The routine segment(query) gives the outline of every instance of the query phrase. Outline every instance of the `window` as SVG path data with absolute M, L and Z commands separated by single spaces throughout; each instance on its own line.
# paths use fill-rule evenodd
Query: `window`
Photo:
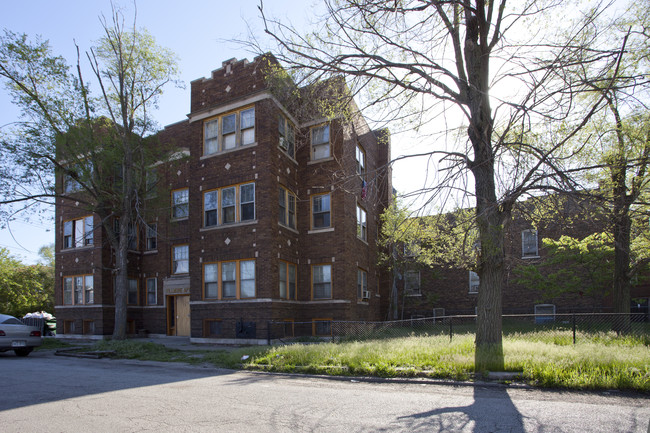
M 132 223 L 128 225 L 127 236 L 127 250 L 137 250 L 138 240 L 136 230 L 134 230 L 134 224 Z M 115 237 L 119 239 L 120 225 L 120 221 L 118 217 L 113 220 L 113 232 Z
M 534 306 L 535 319 L 535 323 L 538 324 L 553 322 L 555 321 L 555 314 L 556 310 L 554 304 L 538 304 Z
M 223 150 L 232 149 L 236 147 L 236 113 L 228 115 L 222 117 Z
M 204 264 L 204 297 L 207 298 L 218 299 L 218 264 L 215 263 L 211 264 Z
M 209 191 L 204 193 L 204 226 L 209 227 L 218 225 L 218 189 L 213 191 Z
M 155 168 L 147 168 L 145 172 L 145 189 L 146 187 L 145 196 L 148 199 L 155 198 L 157 195 L 158 180 L 158 176 L 157 172 Z
M 366 300 L 370 297 L 367 289 L 367 272 L 361 269 L 358 269 L 357 276 L 357 289 L 358 299 Z
M 408 270 L 405 274 L 405 291 L 407 295 L 421 295 L 420 278 L 420 271 L 414 270 Z
M 93 165 L 90 161 L 86 161 L 69 168 L 69 171 L 73 171 L 76 175 L 78 179 L 87 179 L 91 177 L 94 171 Z M 66 170 L 63 177 L 63 183 L 64 193 L 67 194 L 76 192 L 82 190 L 82 184 L 77 180 Z
M 65 221 L 63 225 L 63 249 L 72 248 L 76 248 L 93 245 L 93 233 L 94 229 L 93 224 L 93 216 L 88 216 L 80 219 Z
M 279 264 L 279 294 L 281 299 L 296 300 L 296 265 L 287 262 L 281 261 Z
M 478 293 L 480 283 L 480 279 L 478 274 L 477 273 L 473 271 L 469 271 L 469 293 Z
M 255 183 L 250 183 L 248 184 L 240 185 L 239 189 L 240 191 L 240 221 L 249 221 L 255 219 Z
M 255 112 L 254 108 L 250 108 L 241 112 L 241 145 L 247 145 L 255 143 Z
M 146 251 L 152 251 L 157 249 L 157 224 L 153 223 L 146 227 Z
M 312 268 L 312 287 L 313 299 L 332 299 L 332 292 L 331 275 L 332 265 L 314 265 Z
M 187 188 L 172 191 L 172 218 L 176 219 L 180 219 L 187 218 L 189 214 L 189 189 Z
M 367 230 L 366 211 L 357 204 L 357 237 L 362 240 L 367 241 Z
M 87 304 L 93 304 L 94 302 L 94 290 L 93 277 L 92 275 L 88 275 L 84 277 L 84 303 Z
M 222 321 L 215 319 L 207 319 L 204 323 L 204 337 L 217 337 L 222 335 Z
M 278 119 L 279 139 L 279 145 L 282 150 L 288 155 L 293 158 L 295 158 L 295 135 L 294 128 L 290 121 L 283 116 L 281 114 Z
M 330 195 L 329 193 L 323 194 L 312 196 L 312 229 L 327 228 L 331 226 L 331 216 Z
M 221 220 L 222 224 L 235 223 L 235 212 L 236 208 L 235 197 L 236 192 L 235 187 L 229 187 L 221 190 Z
M 251 298 L 255 297 L 255 262 L 251 260 L 239 262 L 240 274 L 240 298 Z
M 77 276 L 68 276 L 63 278 L 63 302 L 65 305 L 69 305 L 94 304 L 93 275 L 79 275 Z
M 522 230 L 522 258 L 532 258 L 539 257 L 538 245 L 538 241 L 537 230 Z
M 330 141 L 330 136 L 329 125 L 323 125 L 311 128 L 311 159 L 316 160 L 328 158 L 331 156 Z
M 364 151 L 359 144 L 357 144 L 356 149 L 356 170 L 357 174 L 361 176 L 363 178 L 365 177 L 366 167 L 366 156 Z
M 286 188 L 280 186 L 278 191 L 279 193 L 279 223 L 288 227 L 295 229 L 296 227 L 296 196 Z
M 314 336 L 332 336 L 331 326 L 332 320 L 330 319 L 314 319 L 312 323 L 313 329 L 312 327 L 312 332 Z
M 236 186 L 229 186 L 224 188 L 207 191 L 204 194 L 204 227 L 213 227 L 222 224 L 229 224 L 237 222 L 251 221 L 255 220 L 255 183 L 247 183 Z
M 93 335 L 95 332 L 94 321 L 92 320 L 83 320 L 83 334 L 86 335 Z
M 222 273 L 221 271 L 222 285 L 222 294 L 223 298 L 236 298 L 236 262 L 225 262 L 221 264 Z
M 204 155 L 209 155 L 243 146 L 250 145 L 255 143 L 255 108 L 251 107 L 237 112 L 230 113 L 205 121 L 204 126 Z
M 146 279 L 147 301 L 147 305 L 156 305 L 157 303 L 157 279 L 155 278 L 148 278 Z
M 186 245 L 173 246 L 172 274 L 184 274 L 189 272 L 189 247 L 190 246 Z
M 129 305 L 138 305 L 138 281 L 137 279 L 129 278 L 128 280 L 127 303 Z
M 233 299 L 254 298 L 256 294 L 255 260 L 238 260 L 233 261 L 209 263 L 205 263 L 203 267 L 203 288 L 204 298 L 209 299 Z

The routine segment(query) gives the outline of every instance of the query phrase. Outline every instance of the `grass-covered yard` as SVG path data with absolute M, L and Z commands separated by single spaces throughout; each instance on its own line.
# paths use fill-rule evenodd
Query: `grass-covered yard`
M 359 376 L 400 377 L 420 376 L 443 379 L 472 380 L 478 377 L 474 369 L 474 334 L 455 334 L 452 341 L 445 335 L 414 335 L 396 338 L 371 339 L 363 341 L 299 343 L 268 347 L 244 347 L 232 350 L 211 350 L 181 351 L 170 349 L 158 344 L 132 341 L 101 341 L 83 350 L 114 351 L 116 357 L 170 362 L 209 363 L 220 367 L 270 371 Z M 537 386 L 577 389 L 617 389 L 650 392 L 650 343 L 647 336 L 618 337 L 612 332 L 583 334 L 574 346 L 570 337 L 555 333 L 515 333 L 504 335 L 505 366 L 507 371 L 521 373 L 521 380 Z

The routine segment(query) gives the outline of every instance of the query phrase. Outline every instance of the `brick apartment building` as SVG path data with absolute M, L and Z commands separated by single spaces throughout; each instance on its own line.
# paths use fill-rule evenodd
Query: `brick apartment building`
M 328 334 L 331 320 L 382 320 L 388 298 L 377 264 L 377 241 L 379 215 L 388 204 L 392 190 L 390 171 L 385 168 L 390 160 L 390 138 L 387 130 L 371 131 L 353 101 L 346 101 L 346 115 L 323 117 L 292 103 L 272 89 L 264 69 L 270 59 L 263 55 L 251 61 L 230 59 L 208 77 L 191 82 L 191 107 L 187 119 L 166 127 L 156 137 L 160 142 L 174 147 L 179 158 L 156 166 L 157 193 L 149 206 L 159 209 L 150 220 L 135 227 L 129 249 L 128 332 L 132 334 L 146 330 L 149 334 L 189 336 L 194 340 L 265 339 L 268 321 L 286 321 L 289 330 L 292 322 L 311 322 L 313 335 Z M 114 332 L 113 272 L 114 255 L 98 220 L 72 200 L 59 200 L 56 210 L 56 312 L 59 334 L 102 337 Z

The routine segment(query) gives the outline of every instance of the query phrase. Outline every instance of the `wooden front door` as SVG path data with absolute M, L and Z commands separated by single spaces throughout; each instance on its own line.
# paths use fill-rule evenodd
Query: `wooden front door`
M 179 295 L 177 296 L 168 296 L 168 335 L 183 336 L 190 336 L 190 316 L 189 295 Z

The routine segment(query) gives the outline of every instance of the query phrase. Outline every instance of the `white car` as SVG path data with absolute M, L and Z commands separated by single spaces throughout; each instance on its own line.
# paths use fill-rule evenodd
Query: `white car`
M 13 350 L 17 356 L 23 357 L 29 355 L 33 348 L 42 345 L 43 341 L 42 330 L 36 327 L 26 325 L 20 320 L 10 315 L 0 314 L 0 352 Z

